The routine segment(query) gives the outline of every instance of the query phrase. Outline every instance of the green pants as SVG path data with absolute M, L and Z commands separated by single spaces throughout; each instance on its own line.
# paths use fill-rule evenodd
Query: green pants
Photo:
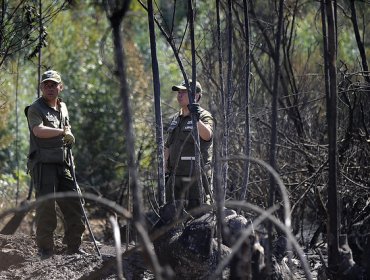
M 171 176 L 166 184 L 166 197 L 167 201 L 180 200 L 185 200 L 185 208 L 189 210 L 193 208 L 197 207 L 201 205 L 200 198 L 200 189 L 198 186 L 198 182 L 195 177 L 177 176 Z M 205 195 L 210 195 L 209 184 L 209 177 L 203 174 L 202 177 L 202 182 Z
M 64 198 L 56 200 L 51 199 L 43 202 L 36 207 L 36 241 L 39 248 L 46 249 L 53 249 L 54 245 L 53 235 L 57 225 L 56 206 L 56 201 L 63 215 L 64 225 L 64 241 L 69 248 L 76 248 L 80 247 L 82 235 L 85 229 L 82 210 L 79 198 Z M 36 191 L 36 198 L 56 192 L 77 191 L 74 185 L 73 179 L 68 166 L 59 164 L 44 164 L 38 163 L 31 172 L 32 179 L 33 179 Z

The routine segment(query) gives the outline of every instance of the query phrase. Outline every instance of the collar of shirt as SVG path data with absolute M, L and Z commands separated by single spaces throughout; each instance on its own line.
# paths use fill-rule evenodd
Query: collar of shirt
M 190 116 L 190 111 L 186 110 L 186 111 L 185 113 L 183 108 L 181 108 L 179 114 L 179 116 L 183 117 Z

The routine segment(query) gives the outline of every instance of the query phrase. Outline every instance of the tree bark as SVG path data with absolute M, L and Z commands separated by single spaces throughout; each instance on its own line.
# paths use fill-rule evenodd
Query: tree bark
M 189 100 L 189 104 L 193 103 L 195 102 L 196 84 L 197 79 L 196 70 L 196 61 L 195 57 L 196 53 L 195 45 L 194 24 L 194 15 L 193 0 L 188 0 L 188 16 L 190 36 L 191 45 L 192 67 L 192 86 L 190 91 L 188 91 Z M 201 204 L 204 202 L 204 192 L 201 173 L 200 154 L 200 143 L 199 132 L 197 126 L 197 120 L 196 115 L 192 113 L 191 115 L 192 119 L 193 129 L 192 133 L 195 140 L 195 147 L 194 145 L 195 153 L 195 175 L 197 179 L 198 183 L 199 193 L 200 195 L 199 200 Z M 188 84 L 186 88 L 189 88 Z
M 279 5 L 278 20 L 276 36 L 276 43 L 274 53 L 274 80 L 272 100 L 271 111 L 271 125 L 270 148 L 269 163 L 274 170 L 277 170 L 276 159 L 277 132 L 277 121 L 278 117 L 277 113 L 278 88 L 279 84 L 280 68 L 280 51 L 281 37 L 283 22 L 283 14 L 284 0 L 280 0 Z M 274 176 L 270 173 L 269 180 L 269 208 L 273 205 L 275 201 L 276 191 L 276 182 Z M 267 253 L 267 268 L 270 269 L 272 268 L 272 254 L 271 250 L 272 246 L 272 225 L 270 221 L 268 224 L 269 249 Z
M 228 158 L 228 151 L 230 132 L 230 120 L 231 112 L 232 90 L 232 67 L 233 63 L 232 59 L 233 50 L 232 52 L 233 36 L 232 31 L 233 27 L 232 20 L 233 22 L 232 13 L 232 1 L 228 0 L 227 3 L 227 46 L 228 50 L 227 81 L 227 89 L 225 94 L 223 103 L 224 105 L 223 112 L 224 112 L 223 116 L 224 122 L 224 135 L 222 141 L 222 158 Z M 222 168 L 222 172 L 223 180 L 222 184 L 224 188 L 224 197 L 228 188 L 228 162 L 224 161 Z
M 222 238 L 224 227 L 223 223 L 224 217 L 225 193 L 225 186 L 223 185 L 222 170 L 221 157 L 223 153 L 222 147 L 220 150 L 220 139 L 222 139 L 221 133 L 216 126 L 215 130 L 215 134 L 213 138 L 214 152 L 213 150 L 214 158 L 214 169 L 213 184 L 215 192 L 216 209 L 217 221 L 217 229 L 218 259 L 219 262 L 221 258 L 221 250 Z M 221 33 L 220 8 L 220 1 L 216 0 L 216 6 L 217 28 L 217 39 L 218 61 L 219 65 L 218 70 L 219 75 L 220 91 L 220 97 L 222 104 L 222 111 L 225 107 L 224 91 L 223 70 L 223 59 Z
M 247 158 L 245 162 L 244 168 L 243 181 L 241 193 L 240 200 L 244 200 L 246 197 L 247 190 L 249 179 L 249 174 L 250 162 L 248 158 L 250 157 L 250 146 L 251 142 L 250 129 L 250 124 L 249 101 L 249 95 L 250 73 L 250 31 L 248 9 L 249 11 L 248 4 L 248 0 L 243 0 L 244 14 L 245 41 L 246 51 L 245 62 L 246 68 L 244 72 L 245 78 L 245 104 L 244 102 L 246 116 L 245 117 L 245 147 L 244 145 L 245 152 L 244 152 Z
M 160 89 L 159 70 L 157 57 L 156 46 L 156 41 L 153 10 L 153 5 L 152 0 L 148 0 L 148 18 L 150 41 L 151 50 L 152 66 L 153 79 L 154 93 L 155 114 L 156 124 L 156 135 L 157 149 L 158 171 L 158 197 L 159 205 L 163 205 L 166 201 L 165 193 L 164 164 L 164 145 L 163 134 L 162 115 L 160 103 L 160 97 L 161 93 Z
M 42 53 L 42 32 L 43 28 L 42 19 L 42 2 L 43 1 L 39 0 L 39 42 L 38 61 L 38 74 L 37 93 L 37 98 L 41 97 L 40 96 L 40 91 L 41 73 Z
M 321 3 L 324 46 L 325 72 L 325 80 L 327 116 L 328 134 L 329 148 L 328 152 L 329 160 L 328 199 L 328 222 L 327 226 L 328 254 L 328 262 L 329 270 L 334 273 L 334 278 L 337 277 L 336 272 L 338 271 L 339 255 L 339 235 L 338 237 L 339 227 L 338 198 L 337 193 L 337 108 L 337 90 L 336 67 L 336 56 L 337 46 L 334 10 L 333 1 L 329 0 L 323 1 Z

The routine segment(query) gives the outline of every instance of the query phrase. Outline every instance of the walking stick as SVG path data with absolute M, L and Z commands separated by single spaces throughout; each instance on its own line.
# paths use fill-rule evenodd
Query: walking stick
M 84 200 L 82 196 L 81 195 L 81 190 L 78 184 L 76 179 L 74 162 L 72 154 L 71 146 L 67 146 L 67 156 L 69 160 L 69 164 L 71 173 L 74 183 L 76 189 L 79 195 L 79 198 L 80 204 L 83 214 L 90 236 L 94 244 L 94 246 L 97 252 L 99 257 L 101 257 L 101 254 L 96 242 L 96 240 L 94 236 L 85 210 L 83 204 L 84 206 Z

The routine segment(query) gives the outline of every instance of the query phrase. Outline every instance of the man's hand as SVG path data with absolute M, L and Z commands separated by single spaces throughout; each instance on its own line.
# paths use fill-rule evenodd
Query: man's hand
M 64 139 L 63 137 L 64 144 L 69 145 L 73 145 L 75 142 L 75 138 L 72 133 L 70 129 L 70 127 L 66 126 L 64 129 Z
M 197 121 L 199 121 L 200 115 L 200 107 L 199 103 L 191 103 L 193 104 L 189 104 L 188 107 L 189 111 L 196 116 Z

